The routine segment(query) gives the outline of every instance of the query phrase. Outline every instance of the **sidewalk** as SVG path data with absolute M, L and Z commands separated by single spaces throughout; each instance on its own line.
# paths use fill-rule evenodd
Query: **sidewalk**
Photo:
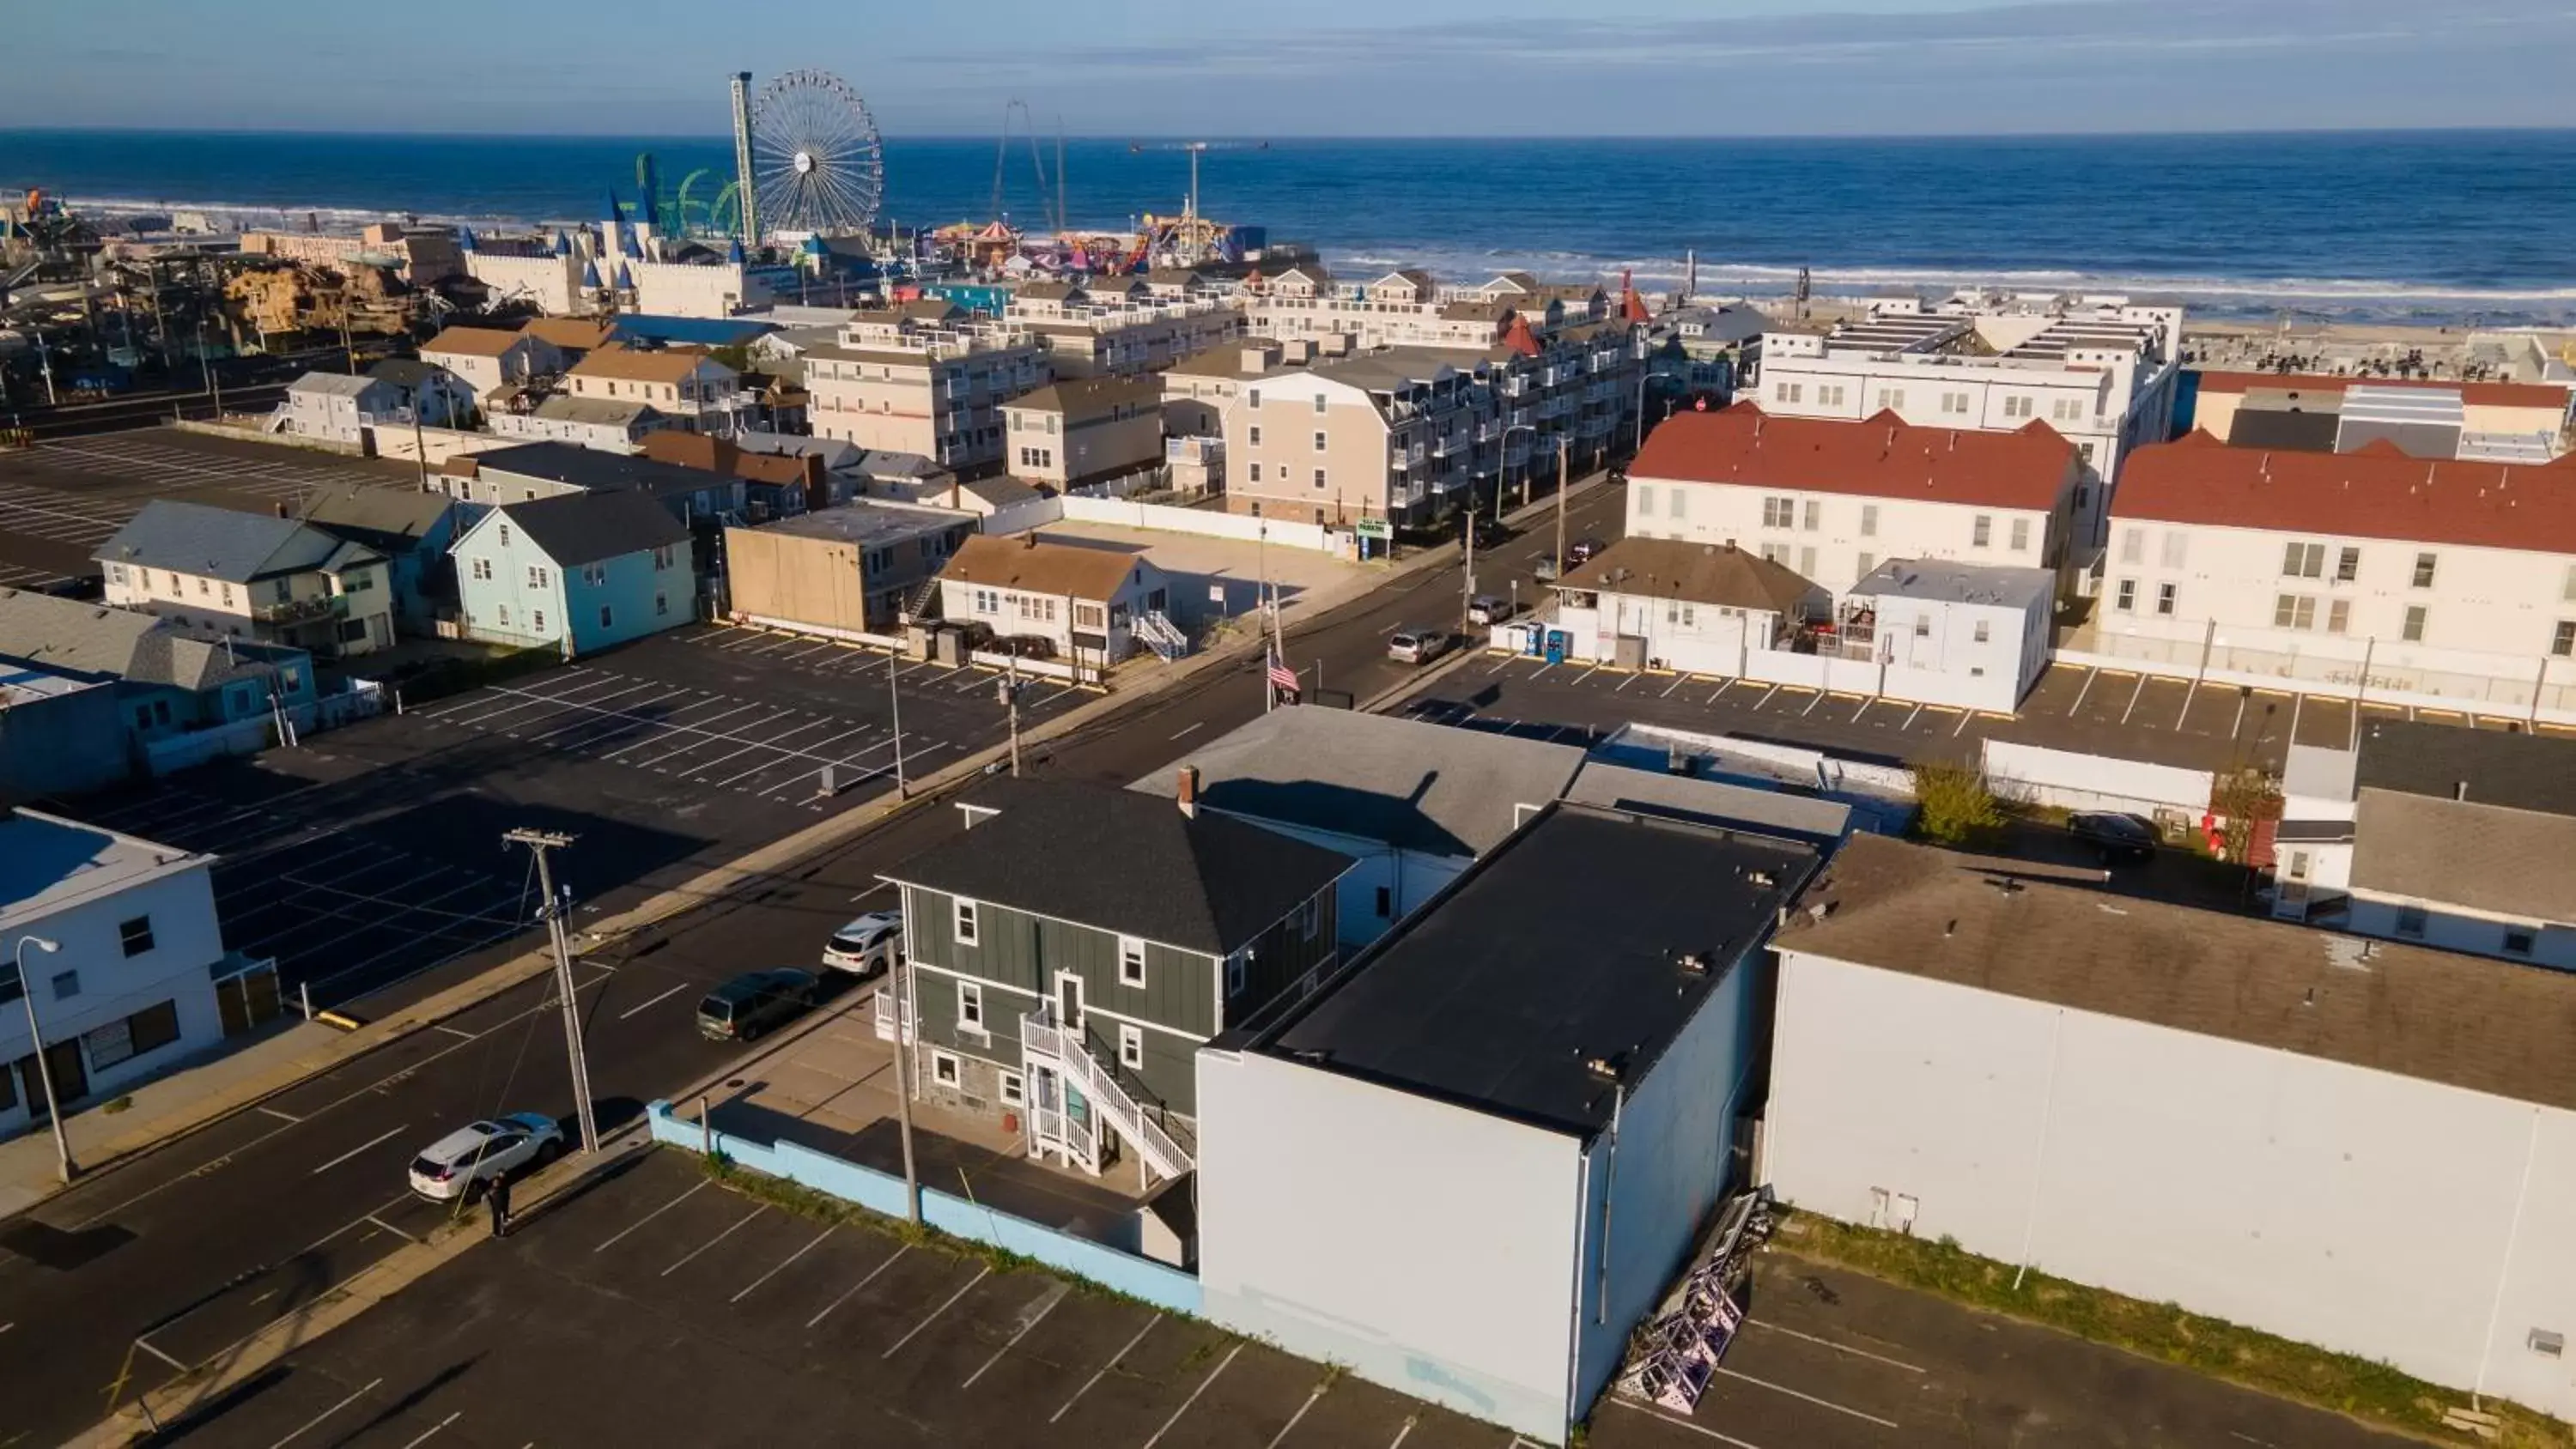
M 530 952 L 350 1032 L 308 1022 L 132 1089 L 130 1106 L 111 1114 L 104 1103 L 67 1116 L 66 1129 L 77 1165 L 90 1175 L 223 1119 L 402 1037 L 453 1016 L 549 970 L 544 953 Z M 887 796 L 772 842 L 590 928 L 575 951 L 595 950 L 750 884 L 981 777 L 987 763 L 1008 757 L 1008 744 L 996 744 L 919 781 L 905 801 Z M 1023 735 L 1023 748 L 1041 745 L 1177 686 L 1206 670 L 1227 667 L 1267 647 L 1264 638 L 1247 634 L 1141 676 L 1122 676 L 1117 690 L 1048 720 Z M 0 1143 L 0 1220 L 29 1208 L 62 1191 L 51 1133 L 39 1129 Z M 1434 568 L 1459 555 L 1457 543 L 1430 548 L 1300 598 L 1292 612 L 1301 627 L 1401 577 Z M 1513 523 L 1544 517 L 1558 501 L 1552 494 L 1506 516 Z M 1607 476 L 1596 473 L 1572 481 L 1564 496 L 1569 502 L 1585 495 Z

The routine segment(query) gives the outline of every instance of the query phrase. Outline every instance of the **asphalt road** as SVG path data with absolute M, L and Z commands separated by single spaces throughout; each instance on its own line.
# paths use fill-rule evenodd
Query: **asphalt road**
M 100 1416 L 121 1373 L 151 1384 L 205 1360 L 398 1245 L 408 1222 L 402 1168 L 428 1142 L 479 1114 L 570 1110 L 560 1022 L 533 984 L 122 1168 L 110 1170 L 0 1228 L 0 1322 L 12 1389 L 0 1402 L 0 1446 L 50 1443 Z M 594 1094 L 618 1117 L 722 1064 L 733 1052 L 693 1033 L 693 1005 L 705 988 L 746 968 L 811 964 L 835 925 L 890 898 L 876 873 L 961 829 L 953 807 L 911 811 L 768 882 L 692 913 L 581 970 Z M 1258 662 L 1206 673 L 1030 753 L 1029 771 L 1124 784 L 1154 772 L 1262 711 L 1264 679 Z M 1363 700 L 1413 673 L 1384 657 L 1388 632 L 1456 617 L 1464 588 L 1460 563 L 1406 576 L 1316 619 L 1285 618 L 1290 662 Z M 1618 488 L 1604 486 L 1575 497 L 1568 537 L 1615 531 L 1623 503 Z M 1498 552 L 1533 593 L 1525 568 L 1548 544 L 1546 520 Z M 419 975 L 404 990 L 435 990 L 506 947 Z M 1479 589 L 1509 592 L 1496 564 L 1481 564 Z

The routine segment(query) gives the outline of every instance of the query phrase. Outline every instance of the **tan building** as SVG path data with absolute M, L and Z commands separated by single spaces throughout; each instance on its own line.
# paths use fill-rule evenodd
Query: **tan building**
M 810 428 L 815 437 L 847 441 L 867 449 L 922 455 L 964 476 L 993 471 L 1005 462 L 1006 430 L 1002 404 L 1044 386 L 1052 379 L 1044 351 L 1020 329 L 977 319 L 946 302 L 919 301 L 855 312 L 841 330 L 841 345 L 810 347 L 804 357 Z
M 1160 374 L 1165 431 L 1174 438 L 1222 438 L 1226 408 L 1241 394 L 1246 381 L 1283 369 L 1292 354 L 1301 361 L 1314 353 L 1312 343 L 1301 342 L 1292 347 L 1260 338 L 1247 338 L 1237 343 L 1211 348 L 1180 360 Z
M 754 528 L 726 528 L 729 615 L 737 621 L 789 626 L 822 632 L 887 634 L 900 627 L 915 598 L 976 529 L 972 518 L 947 510 L 854 502 Z
M 646 352 L 611 342 L 592 351 L 565 375 L 572 397 L 645 402 L 694 431 L 729 432 L 746 404 L 738 374 L 703 350 L 677 347 Z
M 530 376 L 560 371 L 562 356 L 549 344 L 527 332 L 469 326 L 449 326 L 421 347 L 421 360 L 449 371 L 472 388 L 477 398 L 488 402 L 503 386 L 527 380 Z
M 1136 474 L 1157 467 L 1162 460 L 1163 426 L 1160 384 L 1152 378 L 1104 376 L 1057 382 L 1012 400 L 1006 408 L 1006 464 L 1011 474 L 1024 481 L 1070 487 Z
M 1058 378 L 1073 378 L 1157 371 L 1197 351 L 1239 338 L 1245 330 L 1244 312 L 1227 302 L 1203 295 L 1159 293 L 1145 278 L 1129 276 L 1075 283 L 1055 281 L 1029 283 L 1016 290 L 1005 314 L 1006 321 L 1022 329 L 1046 350 Z
M 1482 354 L 1468 350 L 1392 349 L 1278 369 L 1246 380 L 1224 414 L 1228 510 L 1325 524 L 1387 518 L 1402 526 L 1425 526 L 1452 512 L 1476 476 L 1479 454 L 1499 441 L 1490 426 L 1489 362 Z
M 357 236 L 261 231 L 243 233 L 238 248 L 243 255 L 276 257 L 309 265 L 343 268 L 356 265 L 389 266 L 413 286 L 425 286 L 466 273 L 466 266 L 454 232 L 442 227 L 413 227 L 389 222 L 368 225 Z

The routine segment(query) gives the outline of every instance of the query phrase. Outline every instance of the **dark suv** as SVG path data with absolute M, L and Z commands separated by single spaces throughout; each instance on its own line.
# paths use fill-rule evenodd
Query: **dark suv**
M 2067 826 L 2070 836 L 2095 849 L 2105 865 L 2121 863 L 2142 863 L 2153 859 L 2158 847 L 2157 832 L 2149 822 L 2132 815 L 2104 812 L 2078 812 L 2069 817 Z
M 725 982 L 702 999 L 696 1016 L 700 1034 L 712 1040 L 747 1041 L 806 1012 L 817 1003 L 817 980 L 812 974 L 799 970 L 785 968 L 747 973 Z

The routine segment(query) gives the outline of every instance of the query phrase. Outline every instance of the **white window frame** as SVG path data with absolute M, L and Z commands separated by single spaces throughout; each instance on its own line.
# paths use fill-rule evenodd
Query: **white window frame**
M 953 941 L 958 945 L 975 946 L 980 945 L 980 903 L 972 898 L 952 898 L 951 924 Z
M 989 1039 L 989 1029 L 985 1021 L 983 992 L 980 983 L 959 980 L 956 984 L 958 1027 L 961 1033 Z
M 1144 1037 L 1142 1029 L 1133 1023 L 1118 1022 L 1118 1053 L 1121 1066 L 1133 1071 L 1141 1070 L 1144 1063 Z
M 1122 985 L 1141 988 L 1147 986 L 1146 944 L 1142 938 L 1121 935 L 1118 939 L 1119 959 L 1119 980 Z
M 932 1067 L 932 1078 L 935 1083 L 955 1088 L 962 1088 L 962 1061 L 955 1053 L 935 1048 L 931 1051 Z
M 1026 1104 L 1025 1080 L 1020 1072 L 1006 1068 L 997 1070 L 997 1091 L 1003 1106 L 1022 1107 Z

